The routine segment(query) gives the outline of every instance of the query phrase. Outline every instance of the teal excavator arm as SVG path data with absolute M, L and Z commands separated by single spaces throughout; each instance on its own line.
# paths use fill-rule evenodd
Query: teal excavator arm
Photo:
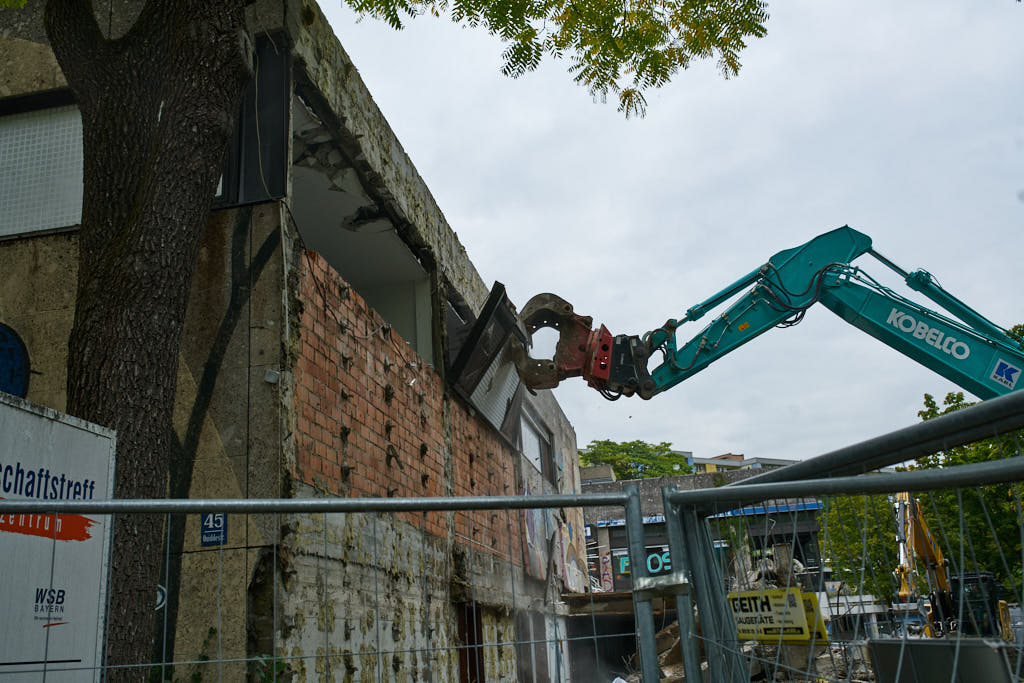
M 646 400 L 672 387 L 771 328 L 796 325 L 810 307 L 819 302 L 846 321 L 985 400 L 1024 387 L 1019 378 L 1024 366 L 1024 350 L 1009 333 L 947 292 L 924 270 L 908 273 L 872 249 L 871 237 L 845 226 L 823 234 L 798 247 L 776 253 L 764 265 L 687 310 L 681 319 L 669 319 L 664 325 L 641 336 L 612 335 L 604 326 L 591 330 L 592 318 L 576 315 L 569 303 L 553 294 L 541 294 L 529 300 L 519 316 L 530 334 L 545 326 L 560 330 L 554 358 L 547 360 L 531 359 L 522 348 L 516 349 L 516 366 L 528 388 L 551 388 L 567 377 L 580 376 L 609 399 L 637 394 Z M 910 288 L 923 294 L 948 312 L 950 317 L 919 305 L 884 286 L 850 261 L 868 253 L 901 276 Z M 679 344 L 677 337 L 682 324 L 699 320 L 706 312 L 733 299 L 743 291 L 742 295 L 691 339 Z M 660 352 L 662 361 L 650 370 L 651 358 Z

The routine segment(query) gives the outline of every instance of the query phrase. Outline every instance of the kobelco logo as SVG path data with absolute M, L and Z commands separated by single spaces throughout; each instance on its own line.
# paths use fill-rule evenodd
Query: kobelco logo
M 931 327 L 924 322 L 918 321 L 912 316 L 893 307 L 886 322 L 901 331 L 927 343 L 959 360 L 964 360 L 970 356 L 970 347 L 965 343 L 951 336 L 946 336 L 941 330 Z

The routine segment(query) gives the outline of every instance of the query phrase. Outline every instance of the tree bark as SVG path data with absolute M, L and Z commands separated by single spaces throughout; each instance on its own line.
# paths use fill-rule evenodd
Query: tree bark
M 117 430 L 116 498 L 163 498 L 166 494 L 179 346 L 188 295 L 200 243 L 223 164 L 243 88 L 252 67 L 243 23 L 246 0 L 149 0 L 129 32 L 115 41 L 102 36 L 90 0 L 48 0 L 44 19 L 50 42 L 82 113 L 84 147 L 84 190 L 75 317 L 69 343 L 67 409 L 71 414 Z M 163 516 L 125 515 L 115 521 L 105 663 L 120 667 L 107 672 L 108 680 L 144 680 L 149 666 L 134 667 L 149 661 L 154 633 L 153 611 L 160 574 Z

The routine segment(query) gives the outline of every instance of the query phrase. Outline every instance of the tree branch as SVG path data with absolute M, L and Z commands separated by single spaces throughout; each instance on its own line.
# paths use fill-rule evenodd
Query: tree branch
M 92 0 L 47 0 L 44 12 L 44 24 L 50 44 L 61 67 L 68 79 L 70 84 L 87 78 L 86 74 L 95 69 L 100 46 L 106 41 L 96 20 Z

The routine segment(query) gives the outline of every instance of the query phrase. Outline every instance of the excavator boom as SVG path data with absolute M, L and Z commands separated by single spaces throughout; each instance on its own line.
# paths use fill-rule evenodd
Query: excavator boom
M 529 336 L 544 326 L 559 330 L 559 339 L 553 359 L 532 359 L 521 342 L 513 341 L 512 355 L 523 382 L 531 389 L 551 388 L 568 377 L 581 376 L 608 399 L 634 395 L 648 399 L 679 384 L 712 363 L 774 327 L 797 325 L 808 309 L 819 303 L 852 325 L 985 400 L 1024 388 L 1024 346 L 1006 331 L 942 288 L 926 270 L 908 272 L 874 250 L 870 237 L 847 226 L 823 234 L 802 245 L 776 253 L 767 262 L 654 330 L 642 335 L 613 335 L 603 326 L 592 330 L 592 318 L 577 314 L 570 303 L 553 294 L 540 294 L 526 303 L 519 316 Z M 986 635 L 996 635 L 996 624 L 1007 639 L 1009 618 L 1005 602 L 996 607 L 992 575 L 949 575 L 946 562 L 923 517 L 918 501 L 901 492 L 895 501 L 900 562 L 894 572 L 899 587 L 894 610 L 908 629 L 937 637 L 965 627 Z M 949 314 L 938 313 L 893 291 L 850 262 L 869 254 Z M 677 338 L 682 326 L 731 301 L 727 308 L 695 335 L 681 343 Z M 927 603 L 918 591 L 917 559 L 925 564 L 930 594 Z M 965 597 L 969 590 L 982 596 L 976 609 Z M 660 351 L 662 359 L 652 368 L 651 358 Z
M 1024 366 L 1024 353 L 1017 339 L 939 286 L 927 271 L 907 272 L 874 250 L 870 237 L 846 226 L 824 233 L 802 245 L 775 253 L 767 262 L 701 302 L 689 307 L 681 319 L 669 319 L 660 327 L 641 335 L 612 335 L 603 325 L 592 331 L 590 317 L 577 314 L 570 303 L 553 294 L 541 294 L 528 301 L 519 316 L 530 334 L 544 326 L 559 330 L 559 339 L 553 359 L 532 359 L 520 343 L 513 353 L 520 376 L 530 389 L 551 388 L 567 377 L 580 376 L 607 398 L 636 395 L 648 399 L 679 384 L 727 354 L 773 328 L 796 325 L 810 308 L 819 303 L 860 329 L 985 400 L 1024 387 L 1019 379 Z M 951 315 L 943 315 L 901 296 L 850 262 L 867 253 L 902 277 L 907 285 L 943 307 Z M 735 299 L 697 334 L 682 342 L 677 339 L 682 326 Z M 662 360 L 655 364 L 650 359 L 660 352 Z

